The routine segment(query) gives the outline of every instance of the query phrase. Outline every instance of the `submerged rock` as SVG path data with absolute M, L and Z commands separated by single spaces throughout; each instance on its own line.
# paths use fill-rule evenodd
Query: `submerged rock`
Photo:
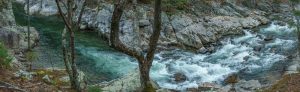
M 175 73 L 173 76 L 175 80 L 173 80 L 177 83 L 180 83 L 186 81 L 187 79 L 186 75 L 185 75 L 181 73 Z
M 204 54 L 208 51 L 205 47 L 200 48 L 198 51 L 197 49 L 197 53 Z
M 264 41 L 272 41 L 273 40 L 273 36 L 268 36 L 264 38 Z

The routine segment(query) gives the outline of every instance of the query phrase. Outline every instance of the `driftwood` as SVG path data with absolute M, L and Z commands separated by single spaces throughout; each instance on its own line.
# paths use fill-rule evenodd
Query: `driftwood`
M 0 81 L 0 89 L 3 88 L 4 89 L 8 89 L 15 90 L 21 92 L 27 92 L 27 91 L 16 86 L 8 83 L 6 82 Z

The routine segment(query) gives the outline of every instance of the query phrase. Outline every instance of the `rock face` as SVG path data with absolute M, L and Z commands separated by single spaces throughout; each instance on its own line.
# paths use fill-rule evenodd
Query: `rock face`
M 35 14 L 40 14 L 46 16 L 57 14 L 58 11 L 56 5 L 55 0 L 30 0 L 29 5 L 30 3 L 29 9 L 30 9 L 29 13 L 30 15 Z M 26 12 L 27 8 L 27 4 L 26 0 L 16 0 L 16 2 L 17 2 L 25 5 L 24 9 L 26 13 L 27 11 Z
M 211 1 L 189 1 L 193 3 L 190 8 L 191 12 L 186 12 L 184 11 L 170 15 L 169 16 L 166 12 L 162 12 L 162 29 L 159 44 L 177 44 L 181 45 L 185 47 L 190 47 L 194 49 L 199 49 L 217 41 L 224 35 L 241 34 L 243 29 L 248 29 L 264 24 L 266 24 L 270 21 L 264 17 L 266 11 L 262 11 L 258 9 L 253 10 L 251 6 L 247 6 L 250 2 L 244 2 L 240 5 L 236 4 L 235 0 L 226 0 L 226 2 L 221 5 L 217 2 Z M 124 43 L 129 47 L 144 49 L 146 49 L 149 41 L 149 38 L 152 32 L 153 12 L 153 7 L 149 5 L 138 5 L 137 11 L 140 30 L 133 30 L 133 25 L 134 14 L 131 5 L 126 9 L 121 19 L 120 28 L 120 40 Z M 102 2 L 93 7 L 87 6 L 81 24 L 82 28 L 87 28 L 97 30 L 99 34 L 105 36 L 103 37 L 109 38 L 110 30 L 110 25 L 112 13 L 114 8 L 112 4 L 103 0 L 99 0 L 96 2 Z M 57 12 L 56 6 L 53 0 L 33 0 L 30 4 L 31 13 L 38 13 L 42 15 L 51 15 Z M 22 3 L 26 2 L 23 0 L 17 0 L 18 2 Z M 77 6 L 81 4 L 77 2 Z M 140 37 L 139 40 L 135 38 Z M 49 12 L 45 13 L 48 9 Z M 265 3 L 264 1 L 259 3 Z M 143 32 L 140 35 L 139 32 Z M 270 7 L 266 7 L 267 9 Z
M 186 47 L 190 47 L 195 49 L 199 49 L 205 46 L 215 42 L 220 38 L 225 35 L 237 34 L 241 34 L 243 29 L 248 29 L 256 27 L 260 25 L 268 23 L 269 21 L 268 19 L 260 15 L 260 13 L 245 16 L 230 16 L 226 15 L 210 16 L 200 16 L 194 15 L 190 13 L 176 13 L 172 15 L 168 15 L 164 12 L 162 12 L 162 30 L 160 39 L 159 43 L 162 44 L 180 44 Z M 110 30 L 110 25 L 111 17 L 113 9 L 113 4 L 106 3 L 98 5 L 103 8 L 91 9 L 87 9 L 87 12 L 82 16 L 85 16 L 83 20 L 87 27 L 92 28 L 98 31 L 102 35 L 108 38 Z M 139 32 L 142 32 L 141 37 L 141 45 L 145 48 L 140 48 L 144 50 L 147 46 L 149 38 L 152 32 L 152 27 L 153 15 L 150 13 L 153 12 L 153 8 L 148 6 L 138 6 L 139 22 L 140 29 Z M 120 32 L 122 43 L 129 43 L 138 42 L 135 35 L 139 35 L 138 32 L 134 31 L 132 27 L 133 27 L 133 19 L 132 14 L 133 12 L 130 7 L 129 10 L 125 10 L 124 14 L 121 20 L 121 32 Z M 129 47 L 136 47 L 136 45 L 132 44 L 125 44 Z M 246 8 L 242 8 L 248 11 L 251 11 Z M 230 6 L 234 4 L 229 3 Z
M 28 48 L 27 39 L 27 28 L 25 27 L 17 26 L 15 21 L 12 9 L 12 5 L 10 1 L 8 0 L 0 0 L 0 37 L 0 41 L 2 41 L 5 45 L 7 47 L 13 49 L 21 50 L 25 50 Z M 34 29 L 36 28 L 31 27 L 31 37 L 30 35 L 31 41 L 30 39 L 31 46 L 35 46 L 37 41 L 38 41 L 39 37 L 38 32 Z

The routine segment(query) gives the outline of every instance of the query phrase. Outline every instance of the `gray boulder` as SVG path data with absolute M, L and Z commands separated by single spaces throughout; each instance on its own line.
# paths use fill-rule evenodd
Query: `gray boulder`
M 182 30 L 186 27 L 192 24 L 193 22 L 193 20 L 189 17 L 185 15 L 173 15 L 171 18 L 171 23 L 175 31 L 178 32 Z

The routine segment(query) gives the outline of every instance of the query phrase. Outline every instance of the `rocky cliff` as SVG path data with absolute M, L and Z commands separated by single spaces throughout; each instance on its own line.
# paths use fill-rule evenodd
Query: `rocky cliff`
M 22 51 L 27 49 L 28 48 L 27 39 L 27 29 L 26 27 L 18 26 L 15 21 L 15 18 L 13 13 L 11 1 L 7 0 L 0 0 L 0 37 L 0 41 L 4 43 L 8 48 L 14 49 L 17 51 Z M 31 27 L 31 46 L 35 46 L 38 39 L 39 38 L 38 33 L 35 29 Z
M 288 12 L 291 10 L 289 6 L 283 2 L 279 4 L 273 1 L 261 1 L 253 2 L 250 0 L 225 0 L 221 1 L 203 0 L 187 0 L 184 6 L 179 9 L 168 9 L 168 3 L 164 2 L 164 12 L 162 12 L 162 28 L 160 40 L 159 42 L 162 47 L 175 46 L 180 48 L 196 50 L 201 50 L 202 52 L 211 51 L 213 46 L 217 44 L 216 42 L 225 35 L 243 34 L 242 30 L 250 29 L 262 25 L 267 24 L 270 22 L 267 17 L 276 13 Z M 139 30 L 135 31 L 133 27 L 134 25 L 134 10 L 132 5 L 128 5 L 122 17 L 120 25 L 121 25 L 120 37 L 123 42 L 130 47 L 146 49 L 152 29 L 153 15 L 153 5 L 149 4 L 138 3 L 137 9 Z M 83 17 L 81 25 L 82 30 L 89 29 L 96 30 L 101 35 L 107 38 L 109 38 L 111 18 L 114 6 L 110 1 L 104 0 L 93 0 L 88 2 Z M 54 0 L 35 0 L 30 3 L 30 14 L 50 15 L 57 14 L 57 9 Z M 24 4 L 25 0 L 15 0 L 18 2 Z M 81 6 L 81 3 L 77 2 L 77 6 Z

